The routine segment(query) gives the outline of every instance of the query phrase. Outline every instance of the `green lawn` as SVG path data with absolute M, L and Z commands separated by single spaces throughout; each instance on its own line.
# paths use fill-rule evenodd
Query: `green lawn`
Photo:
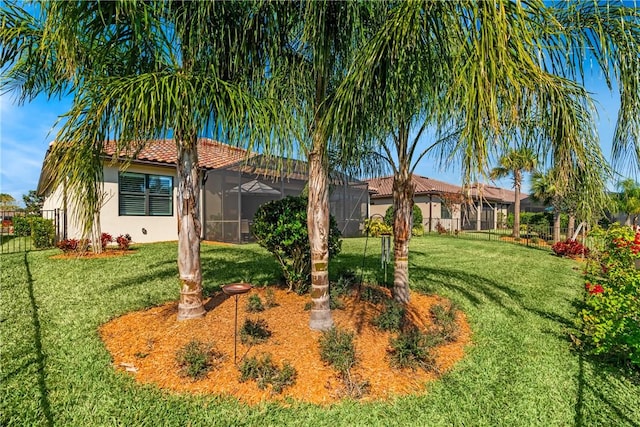
M 1 256 L 0 356 L 1 370 L 0 425 L 120 426 L 253 425 L 349 426 L 354 425 L 475 425 L 607 426 L 640 425 L 640 379 L 624 372 L 600 364 L 573 351 L 567 335 L 574 330 L 573 320 L 581 294 L 580 266 L 576 262 L 555 257 L 547 252 L 504 243 L 429 236 L 412 240 L 411 265 L 412 288 L 421 292 L 441 294 L 455 300 L 467 314 L 473 330 L 473 342 L 465 359 L 439 381 L 429 384 L 422 395 L 402 398 L 389 403 L 346 402 L 326 408 L 306 404 L 245 406 L 230 398 L 167 393 L 150 386 L 139 386 L 126 374 L 115 372 L 96 331 L 99 325 L 120 314 L 169 301 L 177 298 L 176 243 L 146 245 L 126 257 L 95 260 L 49 260 L 56 250 Z M 278 277 L 277 267 L 265 251 L 254 245 L 238 247 L 202 245 L 205 292 L 217 291 L 220 284 L 243 280 L 259 284 L 273 283 Z M 343 252 L 332 264 L 332 275 L 343 269 L 361 270 L 366 239 L 346 239 L 343 244 Z M 379 239 L 369 239 L 363 271 L 366 280 L 382 280 Z

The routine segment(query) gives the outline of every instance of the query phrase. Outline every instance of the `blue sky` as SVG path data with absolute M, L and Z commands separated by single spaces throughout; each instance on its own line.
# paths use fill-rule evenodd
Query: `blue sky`
M 43 159 L 49 144 L 55 137 L 54 126 L 59 116 L 69 110 L 70 100 L 48 100 L 44 97 L 40 97 L 30 103 L 20 106 L 14 102 L 15 94 L 0 95 L 0 193 L 9 193 L 22 205 L 22 195 L 33 189 L 36 189 Z M 619 103 L 617 99 L 617 93 L 611 95 L 599 75 L 590 75 L 586 82 L 587 89 L 592 92 L 597 104 L 599 115 L 597 124 L 604 154 L 609 158 Z M 424 159 L 416 170 L 417 174 L 455 184 L 461 184 L 460 170 L 453 165 L 446 170 L 440 170 L 434 160 Z M 510 179 L 503 179 L 496 184 L 511 189 Z M 524 191 L 529 187 L 526 181 Z

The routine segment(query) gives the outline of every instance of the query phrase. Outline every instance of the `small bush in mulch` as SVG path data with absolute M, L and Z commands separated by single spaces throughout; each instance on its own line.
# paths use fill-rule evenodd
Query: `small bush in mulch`
M 263 319 L 252 320 L 250 319 L 246 319 L 241 329 L 240 336 L 241 334 L 241 342 L 244 344 L 258 344 L 266 341 L 272 334 L 265 320 Z
M 251 294 L 253 295 L 250 295 L 247 301 L 246 311 L 249 312 L 254 313 L 264 311 L 264 306 L 262 301 L 259 295 L 255 294 Z
M 457 308 L 452 304 L 436 304 L 429 309 L 433 320 L 433 327 L 432 331 L 438 335 L 445 342 L 451 342 L 458 338 L 459 332 L 459 327 L 455 319 Z
M 373 320 L 373 324 L 382 331 L 400 331 L 404 322 L 405 314 L 405 309 L 404 305 L 393 300 L 389 300 L 385 302 L 385 309 L 380 315 Z
M 321 360 L 331 365 L 337 370 L 344 385 L 344 390 L 338 390 L 338 394 L 348 396 L 354 398 L 360 398 L 369 392 L 370 387 L 369 382 L 352 373 L 351 369 L 356 365 L 357 361 L 354 341 L 354 334 L 334 327 L 327 331 L 323 332 L 319 342 L 320 346 Z
M 259 389 L 266 389 L 269 384 L 272 388 L 272 392 L 280 394 L 286 387 L 294 384 L 297 376 L 297 372 L 293 366 L 288 362 L 284 360 L 282 368 L 277 367 L 272 360 L 270 354 L 264 354 L 260 357 L 251 357 L 245 358 L 239 368 L 241 375 L 239 381 L 244 382 L 251 380 L 255 380 Z
M 415 369 L 419 367 L 425 370 L 435 370 L 435 359 L 431 353 L 433 348 L 442 343 L 442 338 L 436 333 L 431 332 L 421 333 L 417 328 L 413 327 L 400 333 L 397 338 L 391 338 L 390 343 L 390 357 L 392 365 L 399 368 L 410 368 Z
M 278 304 L 276 301 L 275 294 L 274 290 L 270 288 L 266 290 L 265 297 L 265 308 L 272 308 L 278 306 Z
M 581 255 L 585 256 L 589 255 L 589 248 L 585 246 L 581 243 L 575 240 L 567 239 L 566 241 L 560 242 L 555 243 L 552 247 L 552 251 L 558 256 L 575 257 Z
M 361 301 L 366 301 L 370 302 L 374 304 L 378 304 L 389 300 L 389 296 L 381 288 L 372 286 L 363 286 L 360 291 L 360 297 L 359 295 Z
M 176 352 L 176 361 L 180 369 L 181 375 L 189 377 L 195 380 L 205 378 L 208 372 L 224 359 L 224 355 L 216 350 L 213 344 L 209 343 L 204 343 L 198 340 L 192 340 Z

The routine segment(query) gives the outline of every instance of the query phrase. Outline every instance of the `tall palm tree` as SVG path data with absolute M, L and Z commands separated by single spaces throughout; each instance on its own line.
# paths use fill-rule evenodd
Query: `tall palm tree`
M 640 78 L 640 23 L 638 9 L 617 5 L 586 3 L 549 5 L 543 2 L 475 1 L 440 2 L 424 0 L 398 3 L 389 9 L 379 30 L 361 51 L 348 77 L 338 89 L 327 118 L 327 127 L 346 140 L 363 140 L 361 145 L 383 143 L 394 131 L 400 141 L 406 141 L 406 123 L 417 125 L 417 134 L 424 124 L 435 127 L 442 137 L 453 133 L 456 138 L 440 138 L 435 150 L 446 163 L 459 159 L 465 181 L 485 170 L 490 156 L 504 151 L 515 135 L 522 135 L 533 143 L 535 152 L 545 153 L 555 150 L 554 161 L 563 177 L 557 182 L 567 186 L 573 173 L 598 169 L 590 183 L 589 193 L 605 193 L 600 168 L 604 163 L 593 125 L 594 109 L 586 91 L 580 84 L 585 57 L 592 58 L 605 74 L 608 82 L 617 80 L 623 100 L 620 115 L 628 121 L 618 123 L 626 130 L 618 135 L 618 145 L 627 134 L 640 140 L 639 96 Z M 394 243 L 394 295 L 401 301 L 408 300 L 408 241 L 401 233 Z M 394 177 L 394 204 L 400 231 L 410 222 L 411 184 L 402 173 Z M 398 153 L 399 171 L 407 170 L 410 157 L 403 155 Z M 407 93 L 409 97 L 409 115 L 405 111 Z
M 166 1 L 153 2 L 41 2 L 33 15 L 11 3 L 5 3 L 0 12 L 2 20 L 0 35 L 2 50 L 0 65 L 7 71 L 3 89 L 14 88 L 24 101 L 43 93 L 53 97 L 69 92 L 74 94 L 74 101 L 51 153 L 49 166 L 57 183 L 68 185 L 74 201 L 84 215 L 85 230 L 92 229 L 94 212 L 99 209 L 103 143 L 108 139 L 116 139 L 119 155 L 131 154 L 153 139 L 171 136 L 175 139 L 178 157 L 177 166 L 178 266 L 180 287 L 179 320 L 204 316 L 200 254 L 201 222 L 199 216 L 199 175 L 197 145 L 198 136 L 204 133 L 224 134 L 236 140 L 271 141 L 272 126 L 279 117 L 276 103 L 261 102 L 255 95 L 261 85 L 267 65 L 276 68 L 277 58 L 269 48 L 277 49 L 277 43 L 282 40 L 277 26 L 282 23 L 271 18 L 281 5 L 275 3 L 219 2 Z
M 549 205 L 553 207 L 553 239 L 554 243 L 559 241 L 560 239 L 561 214 L 562 208 L 561 204 L 562 200 L 556 184 L 557 180 L 554 169 L 550 169 L 546 173 L 537 171 L 531 176 L 531 196 L 532 200 L 540 202 L 545 205 Z
M 537 163 L 537 158 L 533 151 L 527 147 L 523 147 L 518 149 L 513 149 L 509 151 L 499 159 L 499 166 L 493 168 L 490 172 L 490 178 L 494 180 L 502 178 L 511 175 L 515 195 L 514 206 L 514 213 L 513 238 L 519 238 L 520 234 L 520 196 L 522 181 L 522 176 L 523 172 L 530 172 L 536 169 Z

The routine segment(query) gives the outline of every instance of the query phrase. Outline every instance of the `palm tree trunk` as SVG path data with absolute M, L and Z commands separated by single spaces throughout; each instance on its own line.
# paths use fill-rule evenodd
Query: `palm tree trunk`
M 554 208 L 554 220 L 553 233 L 553 237 L 554 243 L 556 243 L 560 241 L 560 233 L 561 217 L 560 210 L 556 208 Z
M 197 318 L 205 316 L 205 309 L 203 304 L 202 277 L 200 254 L 201 224 L 199 216 L 199 176 L 197 146 L 197 138 L 194 132 L 187 134 L 184 138 L 176 131 L 176 138 L 178 146 L 177 177 L 178 251 L 178 263 L 180 286 L 180 300 L 178 306 L 178 320 Z
M 411 235 L 411 223 L 413 204 L 414 187 L 411 181 L 411 177 L 406 168 L 395 174 L 393 185 L 394 209 L 394 223 L 393 227 L 394 237 L 394 281 L 393 294 L 396 301 L 406 304 L 409 302 L 409 276 L 408 265 L 409 243 Z
M 575 229 L 575 215 L 571 214 L 569 214 L 568 220 L 568 224 L 567 237 L 569 238 L 573 237 L 573 236 Z
M 308 210 L 307 215 L 309 240 L 311 253 L 311 295 L 313 306 L 311 312 L 309 325 L 311 329 L 324 331 L 329 329 L 334 325 L 330 309 L 328 268 L 329 262 L 328 237 L 329 231 L 328 168 L 324 142 L 320 132 L 316 132 L 313 137 L 314 150 L 309 154 Z
M 520 237 L 520 196 L 521 178 L 519 170 L 514 170 L 514 191 L 515 195 L 514 206 L 514 216 L 513 237 L 516 239 Z

